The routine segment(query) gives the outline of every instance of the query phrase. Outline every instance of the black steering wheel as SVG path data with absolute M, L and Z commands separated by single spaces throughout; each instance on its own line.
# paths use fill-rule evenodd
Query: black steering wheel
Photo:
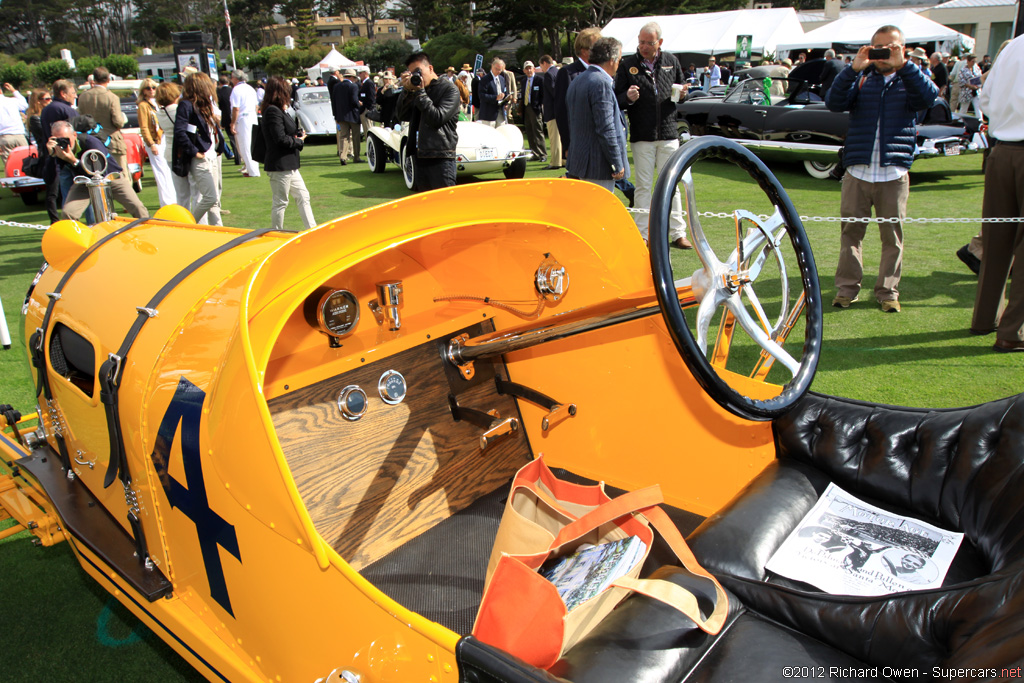
M 817 367 L 822 339 L 822 314 L 820 286 L 810 245 L 801 221 L 784 189 L 764 164 L 746 148 L 726 138 L 702 135 L 679 148 L 660 172 L 653 194 L 649 225 L 651 268 L 663 318 L 679 353 L 700 385 L 717 403 L 734 414 L 751 420 L 768 421 L 788 411 L 809 389 Z M 739 165 L 757 182 L 776 209 L 766 221 L 747 211 L 736 211 L 737 247 L 723 262 L 716 256 L 701 227 L 690 168 L 700 159 L 721 158 Z M 707 330 L 720 305 L 760 347 L 770 362 L 779 361 L 793 376 L 776 397 L 763 400 L 750 398 L 729 385 L 715 369 L 725 362 L 710 363 L 707 357 Z M 690 283 L 698 303 L 696 339 L 687 324 L 678 295 L 669 252 L 669 220 L 673 196 L 680 181 L 685 188 L 687 219 L 690 237 L 703 266 L 694 273 Z M 787 314 L 788 284 L 780 247 L 786 234 L 795 253 L 803 289 L 801 299 L 806 318 L 802 358 L 798 361 L 780 345 L 796 317 Z M 783 310 L 777 321 L 770 322 L 752 286 L 769 257 L 778 261 L 784 295 Z M 744 237 L 739 234 L 742 223 L 752 225 Z M 754 311 L 753 316 L 743 301 L 744 297 Z

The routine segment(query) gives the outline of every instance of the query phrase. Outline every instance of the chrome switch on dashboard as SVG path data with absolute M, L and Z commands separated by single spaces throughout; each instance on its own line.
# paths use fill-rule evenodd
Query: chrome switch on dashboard
M 406 396 L 407 390 L 407 384 L 404 377 L 400 373 L 395 370 L 389 370 L 380 376 L 378 384 L 378 388 L 381 399 L 387 404 L 394 405 L 402 402 Z
M 369 303 L 369 307 L 373 313 L 378 324 L 383 326 L 384 322 L 388 321 L 389 329 L 393 331 L 399 330 L 401 326 L 400 307 L 403 302 L 403 286 L 401 280 L 385 281 L 376 283 L 377 301 Z
M 358 385 L 348 385 L 340 393 L 337 402 L 342 415 L 346 420 L 355 421 L 361 418 L 365 413 L 367 409 L 367 396 L 365 391 Z

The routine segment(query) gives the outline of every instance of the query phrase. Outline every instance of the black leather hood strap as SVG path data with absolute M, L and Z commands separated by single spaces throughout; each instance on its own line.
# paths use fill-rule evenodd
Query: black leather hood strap
M 48 403 L 53 397 L 46 367 L 45 352 L 44 347 L 47 333 L 56 303 L 61 298 L 64 287 L 83 262 L 92 254 L 109 241 L 150 219 L 139 218 L 102 237 L 84 251 L 73 263 L 63 275 L 53 291 L 47 293 L 49 300 L 42 324 L 30 337 L 30 350 L 33 365 L 37 371 L 36 396 L 42 394 Z M 70 458 L 61 432 L 55 430 L 54 434 L 62 464 L 65 470 L 70 470 L 71 466 Z
M 240 235 L 196 259 L 173 277 L 143 306 L 137 307 L 138 315 L 116 353 L 110 355 L 101 365 L 99 375 L 101 401 L 105 406 L 110 447 L 110 456 L 104 480 L 104 488 L 109 487 L 117 477 L 128 490 L 131 480 L 119 417 L 118 394 L 127 357 L 134 343 L 147 321 L 158 314 L 158 306 L 181 282 L 201 267 L 223 253 L 272 231 L 270 227 Z

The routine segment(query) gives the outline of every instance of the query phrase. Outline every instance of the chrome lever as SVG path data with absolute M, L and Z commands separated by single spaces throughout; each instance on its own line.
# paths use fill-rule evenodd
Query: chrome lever
M 480 436 L 480 446 L 482 450 L 485 449 L 492 443 L 501 437 L 518 431 L 519 427 L 519 420 L 515 417 L 510 417 L 503 420 L 497 421 Z

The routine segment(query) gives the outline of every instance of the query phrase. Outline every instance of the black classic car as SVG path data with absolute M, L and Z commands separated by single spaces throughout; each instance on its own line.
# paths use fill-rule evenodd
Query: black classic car
M 826 178 L 835 166 L 847 132 L 849 117 L 847 113 L 830 111 L 823 102 L 820 85 L 802 77 L 807 71 L 795 69 L 788 77 L 746 78 L 733 83 L 724 97 L 707 96 L 700 92 L 692 93 L 677 105 L 681 142 L 695 136 L 711 134 L 734 139 L 762 156 L 802 162 L 808 173 L 817 178 Z M 978 120 L 972 117 L 954 117 L 945 101 L 940 99 L 931 109 L 919 114 L 916 157 L 949 156 L 975 152 L 984 147 Z

